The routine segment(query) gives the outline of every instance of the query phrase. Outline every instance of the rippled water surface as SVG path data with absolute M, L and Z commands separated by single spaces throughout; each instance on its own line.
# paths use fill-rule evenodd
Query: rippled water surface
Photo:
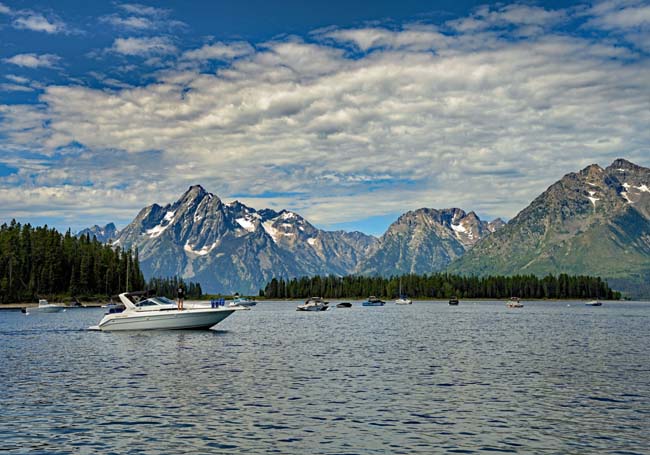
M 463 302 L 456 308 L 441 302 L 417 302 L 410 306 L 334 308 L 322 313 L 295 312 L 296 302 L 264 302 L 247 312 L 235 313 L 211 331 L 108 333 L 85 331 L 101 319 L 102 309 L 71 309 L 59 314 L 25 315 L 15 311 L 0 311 L 0 450 L 4 453 L 143 453 L 420 454 L 443 453 L 650 453 L 650 303 L 607 303 L 598 309 L 575 302 L 526 302 L 525 309 L 506 309 L 502 302 Z

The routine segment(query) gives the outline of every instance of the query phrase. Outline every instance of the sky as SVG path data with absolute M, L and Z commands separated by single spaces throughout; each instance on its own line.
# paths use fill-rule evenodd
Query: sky
M 112 222 L 124 228 L 145 205 L 173 203 L 190 185 L 199 184 L 226 202 L 237 199 L 252 207 L 295 210 L 320 228 L 355 230 L 380 235 L 401 213 L 423 207 L 459 207 L 484 219 L 511 218 L 560 177 L 594 163 L 606 166 L 619 156 L 650 168 L 650 1 L 608 0 L 600 2 L 356 1 L 231 1 L 83 2 L 63 0 L 49 2 L 0 0 L 0 222 L 15 220 L 67 230 Z

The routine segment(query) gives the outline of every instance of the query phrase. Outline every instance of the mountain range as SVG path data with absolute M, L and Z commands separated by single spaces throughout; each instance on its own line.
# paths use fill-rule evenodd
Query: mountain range
M 358 232 L 320 230 L 294 211 L 256 210 L 237 201 L 226 203 L 199 185 L 192 186 L 175 202 L 162 206 L 155 204 L 144 208 L 128 226 L 118 232 L 112 223 L 104 227 L 95 226 L 80 232 L 125 248 L 137 247 L 142 269 L 146 277 L 179 275 L 191 281 L 199 281 L 206 292 L 234 292 L 256 293 L 271 278 L 326 274 L 344 275 L 353 273 L 385 276 L 407 273 L 428 273 L 446 270 L 456 273 L 477 275 L 530 273 L 538 275 L 564 273 L 597 275 L 607 279 L 610 285 L 633 296 L 650 294 L 650 170 L 619 158 L 606 169 L 594 164 L 576 173 L 566 174 L 506 224 L 501 220 L 483 221 L 473 212 L 467 213 L 459 208 L 441 209 L 424 208 L 404 213 L 378 238 Z
M 294 211 L 256 210 L 237 201 L 226 203 L 199 185 L 191 186 L 176 202 L 162 206 L 154 204 L 142 209 L 132 222 L 120 231 L 115 231 L 113 223 L 103 227 L 95 226 L 79 232 L 123 248 L 137 248 L 141 267 L 145 276 L 181 276 L 188 280 L 200 282 L 204 291 L 255 293 L 274 277 L 293 277 L 311 275 L 365 273 L 377 274 L 420 273 L 443 270 L 453 259 L 460 256 L 478 240 L 503 224 L 501 220 L 490 223 L 482 221 L 472 212 L 468 214 L 459 209 L 422 209 L 404 214 L 379 238 L 359 232 L 329 231 L 318 229 Z M 405 257 L 404 263 L 392 263 L 394 257 Z

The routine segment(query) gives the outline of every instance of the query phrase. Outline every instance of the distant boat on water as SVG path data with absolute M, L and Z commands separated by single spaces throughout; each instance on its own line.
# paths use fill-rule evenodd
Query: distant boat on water
M 509 301 L 507 301 L 506 306 L 509 308 L 522 308 L 525 306 L 519 301 L 521 300 L 517 297 L 511 297 Z
M 602 306 L 602 302 L 598 300 L 594 300 L 585 303 L 586 306 Z
M 395 300 L 395 303 L 399 305 L 407 305 L 412 304 L 412 300 L 409 298 L 404 294 L 402 294 L 401 278 L 400 277 L 399 286 L 399 293 L 400 297 L 399 298 Z
M 51 313 L 60 312 L 65 310 L 65 306 L 61 304 L 51 304 L 45 299 L 39 299 L 38 306 L 36 307 L 28 308 L 26 307 L 21 309 L 21 312 L 28 314 L 29 313 Z
M 297 311 L 326 311 L 329 307 L 329 302 L 325 301 L 320 297 L 312 297 L 304 302 L 303 304 L 297 307 Z
M 454 305 L 459 305 L 459 298 L 458 300 L 457 296 L 452 296 L 449 300 L 449 305 L 456 306 Z
M 352 304 L 349 302 L 341 302 L 336 305 L 337 308 L 351 308 Z
M 362 303 L 362 306 L 382 306 L 386 303 L 385 302 L 375 296 L 370 296 L 366 301 Z
M 255 299 L 244 297 L 237 295 L 236 294 L 233 300 L 229 305 L 230 306 L 236 306 L 251 307 L 256 305 L 257 303 Z

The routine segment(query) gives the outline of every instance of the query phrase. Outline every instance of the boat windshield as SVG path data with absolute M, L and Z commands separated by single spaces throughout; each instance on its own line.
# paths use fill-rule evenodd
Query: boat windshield
M 176 303 L 165 297 L 152 297 L 147 299 L 140 301 L 135 304 L 136 307 L 146 307 L 159 306 L 170 305 L 174 305 Z

